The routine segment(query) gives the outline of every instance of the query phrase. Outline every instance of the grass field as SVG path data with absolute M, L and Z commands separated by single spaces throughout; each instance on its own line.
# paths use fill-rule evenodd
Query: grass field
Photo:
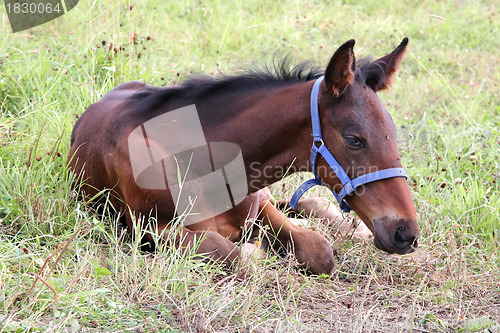
M 209 332 L 500 332 L 500 95 L 500 3 L 493 1 L 452 0 L 434 1 L 268 1 L 258 0 L 214 1 L 141 1 L 83 0 L 65 16 L 44 25 L 15 34 L 11 32 L 4 9 L 0 41 L 0 326 L 3 332 L 73 331 Z M 405 256 L 388 255 L 376 249 L 371 242 L 339 237 L 335 229 L 319 228 L 338 250 L 336 270 L 332 278 L 303 275 L 292 263 L 272 257 L 256 263 L 252 273 L 242 279 L 173 249 L 161 249 L 155 253 L 143 253 L 112 217 L 96 215 L 75 198 L 71 189 L 72 176 L 65 167 L 71 129 L 79 114 L 117 84 L 138 79 L 154 85 L 172 85 L 192 73 L 230 72 L 271 61 L 274 53 L 291 53 L 297 61 L 312 59 L 325 66 L 335 49 L 348 39 L 356 38 L 356 56 L 381 56 L 394 49 L 405 35 L 410 38 L 410 48 L 391 90 L 379 94 L 397 124 L 402 162 L 407 170 L 421 229 L 419 251 Z M 272 189 L 279 198 L 288 198 L 306 175 L 294 175 Z M 325 190 L 316 190 L 311 195 L 329 195 Z

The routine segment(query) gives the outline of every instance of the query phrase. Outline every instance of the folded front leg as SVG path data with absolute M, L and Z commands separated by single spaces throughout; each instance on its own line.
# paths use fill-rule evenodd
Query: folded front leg
M 267 200 L 262 200 L 260 204 L 260 217 L 264 225 L 269 226 L 271 235 L 279 240 L 280 244 L 293 252 L 298 262 L 316 275 L 325 274 L 332 275 L 335 265 L 333 253 L 330 243 L 322 235 L 317 232 L 296 226 L 288 219 L 284 213 L 279 210 L 271 203 Z
M 295 213 L 307 218 L 316 218 L 323 224 L 327 225 L 332 228 L 340 231 L 342 235 L 352 234 L 358 238 L 364 239 L 373 237 L 372 233 L 360 219 L 349 217 L 344 217 L 339 209 L 337 205 L 325 198 L 319 197 L 307 197 L 299 200 L 295 209 L 291 209 L 288 201 L 280 201 L 278 204 L 281 209 L 286 210 L 290 209 Z

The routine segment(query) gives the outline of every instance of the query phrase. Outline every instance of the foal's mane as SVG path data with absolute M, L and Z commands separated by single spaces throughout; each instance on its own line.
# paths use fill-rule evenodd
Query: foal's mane
M 213 76 L 202 74 L 196 74 L 189 77 L 176 86 L 166 87 L 161 88 L 148 86 L 134 94 L 130 99 L 133 103 L 136 112 L 145 112 L 157 108 L 166 103 L 174 99 L 182 99 L 191 102 L 197 102 L 204 99 L 225 94 L 243 94 L 255 90 L 260 89 L 277 87 L 306 81 L 313 80 L 323 75 L 323 71 L 311 61 L 305 61 L 295 66 L 291 66 L 291 57 L 287 55 L 273 61 L 271 65 L 262 65 L 256 69 L 248 69 L 239 74 L 230 75 L 224 74 Z
M 277 60 L 275 59 L 271 65 L 264 65 L 257 69 L 245 69 L 241 74 L 233 75 L 220 74 L 216 76 L 211 76 L 203 74 L 196 74 L 189 77 L 176 86 L 166 87 L 157 87 L 147 86 L 131 96 L 130 101 L 134 102 L 134 111 L 139 112 L 145 112 L 157 108 L 174 99 L 182 99 L 192 103 L 224 94 L 241 94 L 258 89 L 278 87 L 316 79 L 323 75 L 324 71 L 313 62 L 309 61 L 302 62 L 295 66 L 291 66 L 291 57 L 287 55 Z M 378 77 L 382 75 L 383 69 L 373 63 L 369 57 L 357 61 L 356 80 L 366 82 L 367 77 Z

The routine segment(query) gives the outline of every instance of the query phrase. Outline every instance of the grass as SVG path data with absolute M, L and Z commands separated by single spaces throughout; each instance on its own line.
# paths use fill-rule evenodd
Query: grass
M 500 330 L 500 195 L 499 186 L 500 134 L 499 59 L 500 19 L 496 5 L 487 1 L 354 1 L 232 1 L 81 1 L 72 11 L 51 23 L 12 35 L 4 11 L 0 42 L 0 328 L 6 332 L 69 331 L 203 332 L 222 331 L 260 332 L 331 331 L 360 332 L 492 332 Z M 140 79 L 154 85 L 172 85 L 193 72 L 232 72 L 259 62 L 268 62 L 274 52 L 291 52 L 298 60 L 313 59 L 325 65 L 336 48 L 347 39 L 357 38 L 356 54 L 381 56 L 394 48 L 405 35 L 410 37 L 410 50 L 390 91 L 379 94 L 393 117 L 399 132 L 400 150 L 420 219 L 421 245 L 416 253 L 404 256 L 388 255 L 375 249 L 371 243 L 352 239 L 339 239 L 337 232 L 325 226 L 318 227 L 338 250 L 337 267 L 333 279 L 304 275 L 290 262 L 273 257 L 256 262 L 244 279 L 170 248 L 150 254 L 139 251 L 137 243 L 109 215 L 98 216 L 74 198 L 71 190 L 72 176 L 65 167 L 72 125 L 85 108 L 119 83 Z M 274 195 L 286 199 L 305 176 L 296 174 L 273 188 Z M 312 194 L 329 195 L 326 191 L 316 188 Z

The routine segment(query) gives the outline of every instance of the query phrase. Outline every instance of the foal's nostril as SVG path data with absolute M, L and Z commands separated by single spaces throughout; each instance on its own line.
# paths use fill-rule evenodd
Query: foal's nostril
M 407 248 L 415 248 L 418 246 L 418 242 L 415 235 L 411 234 L 408 233 L 405 228 L 401 227 L 398 227 L 395 233 L 393 240 L 394 240 L 394 244 L 400 249 Z
M 388 217 L 378 218 L 373 220 L 374 234 L 374 243 L 376 247 L 389 253 L 405 254 L 413 252 L 418 248 L 418 240 L 419 234 L 416 220 L 400 218 L 396 219 Z

